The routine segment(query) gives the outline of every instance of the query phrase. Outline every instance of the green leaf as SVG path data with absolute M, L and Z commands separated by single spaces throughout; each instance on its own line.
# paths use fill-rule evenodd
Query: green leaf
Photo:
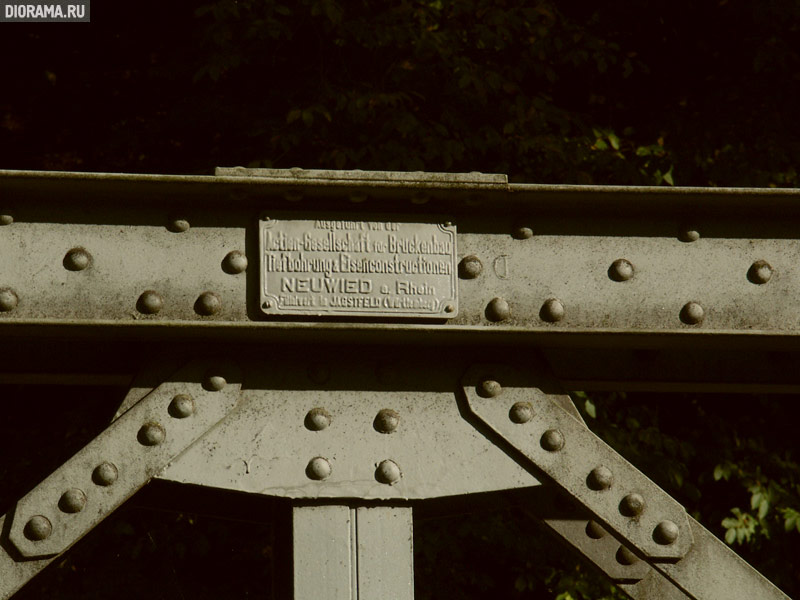
M 725 541 L 730 545 L 732 545 L 736 539 L 736 529 L 732 528 L 728 529 L 725 535 Z
M 595 142 L 594 147 L 599 150 L 605 150 L 609 147 L 608 146 L 605 141 L 601 139 L 597 139 Z
M 584 405 L 584 409 L 588 416 L 596 420 L 596 408 L 594 403 L 590 399 L 586 398 Z
M 764 519 L 769 510 L 770 506 L 768 499 L 764 499 L 761 503 L 759 507 L 758 514 L 758 519 Z
M 614 150 L 619 150 L 620 148 L 620 141 L 618 137 L 613 133 L 609 133 L 607 137 L 611 145 Z
M 667 182 L 670 186 L 674 186 L 675 184 L 674 185 L 673 174 L 672 176 L 674 166 L 675 165 L 669 167 L 671 168 L 663 175 L 663 180 Z

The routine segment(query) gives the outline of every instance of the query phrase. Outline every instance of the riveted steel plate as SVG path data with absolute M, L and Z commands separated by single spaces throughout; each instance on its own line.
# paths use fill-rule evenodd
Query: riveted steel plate
M 269 215 L 260 220 L 259 231 L 261 278 L 260 306 L 267 315 L 450 318 L 457 314 L 456 226 L 430 218 L 431 222 L 405 221 L 377 217 L 365 220 L 346 220 L 328 217 L 302 219 Z

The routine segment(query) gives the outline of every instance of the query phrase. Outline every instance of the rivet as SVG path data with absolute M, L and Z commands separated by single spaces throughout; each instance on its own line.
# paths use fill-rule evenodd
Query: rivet
M 630 550 L 624 546 L 620 546 L 615 556 L 618 563 L 625 566 L 635 565 L 640 559 Z
M 509 418 L 513 423 L 522 424 L 529 422 L 533 418 L 534 414 L 533 405 L 529 402 L 515 402 L 509 411 Z
M 558 429 L 552 429 L 545 431 L 540 440 L 540 444 L 542 448 L 548 451 L 553 452 L 561 450 L 565 444 L 565 440 L 563 435 Z
M 188 221 L 182 218 L 171 218 L 167 225 L 167 229 L 172 232 L 176 233 L 180 233 L 188 231 L 190 229 L 190 225 Z
M 174 396 L 168 407 L 168 413 L 174 418 L 180 419 L 187 418 L 193 415 L 195 411 L 195 403 L 192 397 L 187 394 L 179 394 Z
M 455 310 L 455 306 L 452 304 L 446 304 L 444 308 L 445 313 L 453 313 Z
M 659 523 L 653 531 L 653 538 L 655 542 L 661 545 L 669 545 L 676 541 L 679 535 L 679 528 L 673 521 L 666 520 Z
M 377 414 L 373 422 L 374 429 L 379 432 L 385 434 L 390 434 L 397 430 L 399 425 L 400 417 L 399 413 L 391 409 L 381 409 Z
M 704 309 L 699 303 L 692 301 L 684 305 L 680 313 L 680 318 L 683 323 L 691 325 L 695 325 L 701 323 L 704 318 Z
M 489 302 L 486 308 L 485 314 L 488 319 L 496 322 L 506 320 L 510 317 L 510 308 L 508 303 L 504 298 L 496 297 Z
M 770 264 L 763 260 L 758 260 L 752 264 L 747 273 L 747 278 L 751 283 L 759 285 L 767 283 L 770 280 L 773 273 L 773 269 Z
M 623 498 L 619 506 L 619 510 L 622 515 L 629 517 L 634 517 L 639 515 L 643 512 L 645 505 L 644 497 L 637 493 L 630 493 Z
M 367 199 L 367 195 L 362 193 L 353 193 L 355 194 L 351 194 L 349 198 L 350 202 L 355 204 L 364 203 Z
M 315 457 L 309 462 L 306 468 L 306 474 L 309 479 L 320 481 L 326 479 L 330 476 L 332 471 L 331 466 L 328 460 L 322 457 Z
M 33 541 L 40 541 L 44 540 L 50 536 L 52 532 L 52 525 L 50 521 L 47 517 L 41 515 L 37 515 L 30 518 L 26 524 L 23 531 L 24 534 L 27 539 Z
M 215 391 L 213 392 L 221 391 L 227 384 L 227 380 L 222 375 L 214 374 L 208 374 L 205 378 L 203 382 L 203 388 L 209 391 Z
M 631 262 L 625 259 L 616 259 L 611 265 L 608 270 L 608 275 L 611 280 L 618 282 L 629 281 L 634 275 L 634 268 Z
M 320 431 L 325 429 L 331 424 L 331 415 L 323 408 L 316 407 L 308 411 L 304 420 L 304 424 L 306 428 L 312 431 Z
M 157 292 L 153 290 L 147 290 L 139 296 L 136 305 L 136 310 L 143 314 L 156 314 L 162 310 L 164 303 L 162 296 Z
M 19 300 L 17 295 L 11 288 L 0 289 L 0 312 L 7 312 L 12 310 L 17 307 Z
M 520 239 L 521 240 L 526 239 L 530 239 L 533 235 L 533 231 L 530 227 L 524 226 L 520 226 L 515 228 L 512 232 L 512 236 L 516 239 Z
M 601 465 L 592 470 L 587 477 L 587 485 L 591 490 L 600 491 L 610 488 L 613 482 L 613 475 L 610 469 Z
M 204 316 L 214 315 L 220 311 L 222 307 L 222 303 L 218 295 L 212 292 L 203 292 L 197 299 L 194 306 L 194 309 L 197 314 Z
M 593 539 L 601 539 L 606 535 L 606 531 L 596 522 L 591 520 L 587 523 L 586 530 L 587 536 Z
M 161 444 L 165 439 L 166 433 L 163 427 L 157 423 L 151 422 L 143 425 L 138 432 L 137 437 L 139 443 L 145 446 L 155 446 Z
M 476 388 L 476 391 L 478 395 L 484 398 L 489 398 L 498 396 L 502 391 L 502 385 L 497 381 L 488 379 L 480 382 Z
M 383 483 L 388 485 L 392 485 L 401 479 L 401 472 L 397 464 L 391 460 L 383 460 L 378 465 L 375 472 L 375 478 L 378 482 Z
M 678 236 L 679 240 L 683 242 L 690 243 L 699 240 L 701 236 L 700 235 L 699 231 L 692 227 L 686 227 L 680 231 Z
M 61 511 L 67 513 L 78 513 L 86 506 L 87 498 L 83 491 L 77 488 L 72 488 L 65 491 L 61 496 L 58 503 L 58 506 Z
M 118 479 L 118 469 L 114 464 L 107 462 L 102 462 L 93 470 L 92 477 L 93 482 L 97 485 L 104 486 L 110 486 Z
M 443 227 L 447 228 L 455 226 L 453 221 L 446 221 L 443 223 Z
M 224 258 L 222 262 L 222 268 L 225 273 L 232 274 L 238 274 L 243 272 L 247 269 L 248 263 L 246 255 L 240 251 L 235 250 L 228 253 Z
M 15 221 L 12 215 L 4 214 L 1 215 L 0 216 L 0 226 L 6 226 L 11 224 Z
M 92 259 L 91 255 L 83 247 L 77 247 L 68 251 L 62 262 L 64 268 L 70 271 L 80 271 L 85 269 L 90 266 Z
M 539 315 L 542 320 L 549 322 L 556 322 L 562 320 L 565 314 L 565 310 L 563 305 L 559 299 L 552 298 L 545 301 L 541 307 Z
M 330 369 L 327 365 L 316 363 L 318 364 L 313 364 L 308 368 L 307 372 L 309 379 L 315 383 L 320 384 L 326 383 L 330 378 Z
M 476 255 L 470 255 L 465 257 L 460 261 L 458 269 L 459 275 L 462 279 L 472 279 L 476 278 L 481 274 L 483 267 L 481 260 Z

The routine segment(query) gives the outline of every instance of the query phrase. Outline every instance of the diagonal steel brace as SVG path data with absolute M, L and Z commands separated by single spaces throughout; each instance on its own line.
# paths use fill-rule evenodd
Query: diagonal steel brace
M 225 417 L 236 405 L 241 387 L 240 371 L 233 365 L 197 361 L 181 369 L 133 405 L 93 440 L 22 498 L 10 512 L 0 518 L 0 599 L 5 600 L 87 533 Z

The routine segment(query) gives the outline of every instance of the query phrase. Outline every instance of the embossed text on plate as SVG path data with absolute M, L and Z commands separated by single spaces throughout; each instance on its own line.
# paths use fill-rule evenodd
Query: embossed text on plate
M 449 223 L 385 220 L 294 219 L 277 216 L 261 217 L 259 230 L 261 282 L 260 302 L 263 312 L 270 315 L 403 317 L 422 318 L 451 318 L 457 314 L 456 227 Z

